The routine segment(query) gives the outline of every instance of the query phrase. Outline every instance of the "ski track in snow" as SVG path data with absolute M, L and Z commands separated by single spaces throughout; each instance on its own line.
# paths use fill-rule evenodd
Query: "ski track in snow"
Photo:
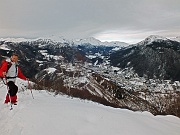
M 35 99 L 33 99 L 29 90 L 22 92 L 18 93 L 18 106 L 13 106 L 13 110 L 9 110 L 11 105 L 5 105 L 3 104 L 6 93 L 7 92 L 6 87 L 0 87 L 0 135 L 65 135 L 128 135 L 180 135 L 180 119 L 174 116 L 154 116 L 148 112 L 133 112 L 129 110 L 123 109 L 116 109 L 111 107 L 107 107 L 90 101 L 81 100 L 76 98 L 71 99 L 61 95 L 55 96 L 52 94 L 45 91 L 33 91 Z

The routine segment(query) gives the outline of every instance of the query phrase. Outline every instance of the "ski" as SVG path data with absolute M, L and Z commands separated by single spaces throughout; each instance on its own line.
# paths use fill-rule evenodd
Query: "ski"
M 10 110 L 13 110 L 13 105 L 16 106 L 17 106 L 17 103 L 11 103 L 10 106 Z
M 10 110 L 13 110 L 12 103 L 10 106 Z

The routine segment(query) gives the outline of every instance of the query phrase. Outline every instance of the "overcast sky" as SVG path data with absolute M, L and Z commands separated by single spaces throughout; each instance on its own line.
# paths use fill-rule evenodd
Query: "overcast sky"
M 75 38 L 81 38 L 94 37 L 100 40 L 105 41 L 114 41 L 116 40 L 131 43 L 137 42 L 145 38 L 150 35 L 157 35 L 169 37 L 173 37 L 180 36 L 180 0 L 0 0 L 0 37 L 17 37 L 34 38 L 55 35 L 59 36 L 63 36 L 70 39 Z

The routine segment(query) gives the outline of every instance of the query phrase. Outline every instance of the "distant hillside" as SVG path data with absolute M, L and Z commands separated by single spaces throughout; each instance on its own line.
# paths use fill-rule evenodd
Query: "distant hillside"
M 148 78 L 168 79 L 171 80 L 179 80 L 180 82 L 180 44 L 179 42 L 164 38 L 156 36 L 150 36 L 141 42 L 137 44 L 128 47 L 115 52 L 110 55 L 110 57 L 111 65 L 116 66 L 122 68 L 131 67 L 137 72 L 139 76 L 145 76 Z

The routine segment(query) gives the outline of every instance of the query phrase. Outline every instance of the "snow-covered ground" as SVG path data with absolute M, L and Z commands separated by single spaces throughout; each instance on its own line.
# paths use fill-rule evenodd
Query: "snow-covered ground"
M 22 91 L 18 93 L 18 106 L 13 106 L 13 110 L 9 110 L 10 106 L 3 104 L 4 100 L 7 90 L 6 86 L 0 83 L 0 135 L 180 135 L 180 119 L 174 116 L 154 116 L 148 112 L 134 112 L 129 110 L 123 109 L 117 109 L 110 107 L 104 106 L 93 102 L 82 100 L 75 98 L 69 98 L 65 96 L 60 95 L 54 96 L 54 94 L 46 91 L 41 91 L 33 90 L 33 92 L 35 99 L 33 99 L 29 90 Z M 19 85 L 23 85 L 20 82 Z

